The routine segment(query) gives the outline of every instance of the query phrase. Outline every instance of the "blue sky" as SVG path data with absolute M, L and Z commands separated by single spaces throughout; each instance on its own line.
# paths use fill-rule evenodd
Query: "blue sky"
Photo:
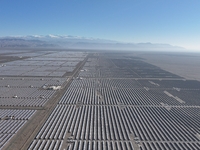
M 200 50 L 200 0 L 0 0 L 0 36 L 23 35 L 46 35 L 50 34 L 63 35 L 68 35 L 97 38 L 115 40 L 125 42 L 137 43 L 140 42 L 166 43 L 187 48 Z

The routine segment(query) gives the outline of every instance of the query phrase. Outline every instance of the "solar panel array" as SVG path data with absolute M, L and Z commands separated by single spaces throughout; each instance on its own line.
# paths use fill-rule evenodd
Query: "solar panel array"
M 74 150 L 78 149 L 101 150 L 163 150 L 183 150 L 187 149 L 196 150 L 200 150 L 200 94 L 200 83 L 197 81 L 186 80 L 178 76 L 147 63 L 137 58 L 128 59 L 119 57 L 117 58 L 100 54 L 95 56 L 91 56 L 80 71 L 77 79 L 75 78 L 51 114 L 42 127 L 29 147 L 30 150 L 43 149 L 61 149 Z
M 89 58 L 84 67 L 83 66 L 83 70 L 79 75 L 79 76 L 89 78 L 181 78 L 181 77 L 161 69 L 160 68 L 145 62 L 141 60 L 136 59 L 129 60 L 131 59 L 121 59 L 123 58 L 115 59 L 113 58 L 107 59 L 104 57 L 95 57 L 93 58 Z
M 39 76 L 56 77 L 60 77 L 65 76 L 66 72 L 70 73 L 74 71 L 79 62 L 83 61 L 86 55 L 85 53 L 77 52 L 78 53 L 68 52 L 53 52 L 49 54 L 37 55 L 32 54 L 31 56 L 32 52 L 28 58 L 26 57 L 23 59 L 8 62 L 1 64 L 0 69 L 0 76 L 28 76 L 35 77 Z M 21 57 L 28 56 L 29 54 L 30 53 L 26 53 L 26 56 L 24 53 Z M 20 54 L 16 54 L 16 57 L 17 56 Z M 15 54 L 11 54 L 14 56 Z
M 43 86 L 61 86 L 65 83 L 67 79 L 65 78 L 31 78 L 7 77 L 3 77 L 5 78 L 0 78 L 0 106 L 21 106 L 26 107 L 26 106 L 30 107 L 34 106 L 35 107 L 41 107 L 45 105 L 45 104 L 52 96 L 56 91 L 43 89 Z
M 16 110 L 4 109 L 0 109 L 0 150 L 17 132 L 30 118 L 36 111 L 34 110 Z
M 0 61 L 0 149 L 2 149 L 21 128 L 28 122 L 35 112 L 41 110 L 39 109 L 44 109 L 45 104 L 50 100 L 57 91 L 55 90 L 49 90 L 44 87 L 52 86 L 61 86 L 62 89 L 68 81 L 68 77 L 66 76 L 71 76 L 74 70 L 81 61 L 83 61 L 87 54 L 80 52 L 73 53 L 75 52 L 38 51 L 32 52 L 28 51 L 11 51 L 7 50 L 6 52 L 1 52 L 1 58 L 5 58 Z

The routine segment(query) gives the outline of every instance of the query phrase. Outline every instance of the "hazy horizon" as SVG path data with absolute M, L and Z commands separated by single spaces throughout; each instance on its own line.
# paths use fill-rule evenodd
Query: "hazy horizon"
M 0 37 L 11 36 L 42 35 L 69 35 L 81 37 L 103 39 L 111 40 L 128 43 L 163 43 L 186 48 L 188 51 L 191 50 L 200 51 L 200 45 L 199 41 L 200 37 L 200 32 L 199 28 L 200 24 L 199 17 L 200 12 L 199 8 L 200 2 L 196 0 L 190 1 L 185 0 L 178 2 L 172 0 L 164 1 L 150 0 L 152 1 L 144 0 L 138 1 L 134 0 L 116 1 L 111 0 L 109 1 L 93 1 L 89 0 L 85 1 L 62 1 L 49 0 L 39 1 L 38 0 L 32 1 L 19 0 L 21 1 L 2 0 L 0 3 L 0 19 L 2 20 L 0 25 L 1 31 Z

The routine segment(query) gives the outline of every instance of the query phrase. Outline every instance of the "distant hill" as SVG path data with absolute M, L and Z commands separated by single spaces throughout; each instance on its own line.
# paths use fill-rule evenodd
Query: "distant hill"
M 14 48 L 12 49 L 19 48 L 58 48 L 63 49 L 67 48 L 72 49 L 97 49 L 102 50 L 100 49 L 115 50 L 123 50 L 152 51 L 181 51 L 185 49 L 181 47 L 172 46 L 168 44 L 162 44 L 142 43 L 126 43 L 109 40 L 90 38 L 81 37 L 73 36 L 67 36 L 49 35 L 45 36 L 37 35 L 28 35 L 30 36 L 26 36 L 12 37 L 13 36 L 7 37 L 1 37 L 0 40 L 0 47 L 1 49 L 8 48 Z
M 45 41 L 37 40 L 28 40 L 20 38 L 1 38 L 0 41 L 0 48 L 46 48 L 55 47 L 59 47 L 59 45 L 56 45 Z

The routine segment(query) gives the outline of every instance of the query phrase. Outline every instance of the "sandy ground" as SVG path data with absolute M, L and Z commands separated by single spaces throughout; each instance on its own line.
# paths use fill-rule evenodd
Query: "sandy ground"
M 144 60 L 149 63 L 150 63 L 159 67 L 165 70 L 180 76 L 185 78 L 188 79 L 195 80 L 199 80 L 200 82 L 200 53 L 158 53 L 140 52 L 133 55 L 146 59 Z

